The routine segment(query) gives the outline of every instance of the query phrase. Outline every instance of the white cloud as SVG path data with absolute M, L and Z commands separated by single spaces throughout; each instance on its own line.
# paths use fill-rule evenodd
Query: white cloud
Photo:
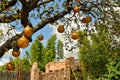
M 114 7 L 114 8 L 115 11 L 119 11 L 120 13 L 120 7 Z
M 120 7 L 113 7 L 114 10 L 119 12 L 120 14 Z M 109 8 L 105 8 L 106 11 L 111 9 Z
M 0 63 L 0 66 L 4 65 L 1 61 Z
M 70 52 L 66 50 L 65 49 L 64 47 L 64 54 L 65 58 L 70 57 L 70 56 L 73 57 L 78 58 L 78 53 L 79 49 L 78 48 L 74 49 L 72 49 L 74 50 Z

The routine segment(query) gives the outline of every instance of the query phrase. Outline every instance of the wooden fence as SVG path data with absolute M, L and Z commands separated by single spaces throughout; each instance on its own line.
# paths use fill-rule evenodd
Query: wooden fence
M 0 71 L 0 80 L 17 80 L 17 76 L 16 72 L 9 71 L 11 72 L 7 71 Z
M 30 80 L 30 72 L 23 72 L 23 70 L 20 74 L 21 75 L 17 75 L 19 74 L 18 72 L 10 71 L 0 71 L 0 80 Z

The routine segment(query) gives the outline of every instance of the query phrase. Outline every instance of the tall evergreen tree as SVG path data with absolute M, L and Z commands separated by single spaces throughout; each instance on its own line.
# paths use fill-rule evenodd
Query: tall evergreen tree
M 64 55 L 62 54 L 64 53 L 63 49 L 63 45 L 62 41 L 58 40 L 57 44 L 55 45 L 57 45 L 56 48 L 56 57 L 58 61 L 61 59 L 63 59 Z
M 45 54 L 46 52 L 47 63 L 54 60 L 55 58 L 55 45 L 56 39 L 56 35 L 52 35 L 48 41 L 46 47 L 45 52 L 46 50 Z
M 32 44 L 30 48 L 30 59 L 31 65 L 33 62 L 37 62 L 38 64 L 38 68 L 39 66 L 40 70 L 44 70 L 45 66 L 44 60 L 44 56 L 45 54 L 43 52 L 43 46 L 41 42 L 37 39 L 32 43 Z

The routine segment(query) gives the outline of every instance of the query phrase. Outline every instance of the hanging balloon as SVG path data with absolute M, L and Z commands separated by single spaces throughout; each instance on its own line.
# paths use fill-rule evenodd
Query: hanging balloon
M 63 25 L 59 25 L 61 26 L 58 26 L 57 30 L 59 33 L 63 33 L 65 30 Z
M 74 13 L 76 13 L 80 11 L 80 8 L 76 6 L 75 8 L 74 6 Z
M 77 32 L 73 32 L 71 36 L 71 38 L 75 40 L 78 39 L 78 33 Z
M 10 62 L 6 64 L 6 68 L 8 71 L 12 71 L 14 69 L 14 65 Z
M 82 18 L 81 22 L 84 23 L 88 22 L 87 21 L 86 18 Z
M 33 33 L 33 28 L 31 28 L 31 27 L 27 25 L 24 29 L 24 32 L 23 33 L 25 37 L 31 37 Z
M 14 57 L 19 57 L 20 55 L 20 51 L 16 51 L 14 50 L 13 49 L 12 54 Z
M 26 48 L 29 44 L 29 40 L 25 37 L 23 36 L 17 40 L 18 47 L 21 48 Z
M 44 38 L 44 37 L 41 33 L 38 37 L 39 40 L 43 40 Z
M 87 22 L 91 22 L 92 20 L 91 16 L 87 16 L 86 19 Z

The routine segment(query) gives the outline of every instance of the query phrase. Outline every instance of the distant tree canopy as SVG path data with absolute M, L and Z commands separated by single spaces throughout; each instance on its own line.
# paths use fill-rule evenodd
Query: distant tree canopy
M 79 51 L 79 59 L 81 63 L 81 66 L 86 70 L 83 73 L 85 72 L 86 75 L 91 77 L 91 79 L 95 79 L 104 77 L 106 79 L 115 79 L 115 80 L 120 78 L 119 76 L 120 76 L 119 72 L 120 72 L 117 68 L 120 66 L 119 61 L 120 56 L 119 49 L 118 47 L 111 47 L 111 45 L 114 46 L 110 43 L 112 43 L 112 38 L 108 36 L 110 36 L 108 31 L 107 30 L 105 26 L 107 25 L 99 24 L 101 25 L 97 26 L 96 32 L 92 32 L 90 36 L 88 37 L 85 32 L 81 31 L 79 33 L 79 39 L 81 39 L 77 42 L 81 43 Z M 86 78 L 86 77 L 87 76 L 83 77 Z
M 47 24 L 52 22 L 57 23 L 57 20 L 61 20 L 64 25 L 66 24 L 70 25 L 70 24 L 66 22 L 71 21 L 71 17 L 66 19 L 64 16 L 71 13 L 74 13 L 72 17 L 75 17 L 75 21 L 74 22 L 79 26 L 77 23 L 83 21 L 81 22 L 85 22 L 86 18 L 82 19 L 80 18 L 76 20 L 76 16 L 77 17 L 85 16 L 84 17 L 90 16 L 92 17 L 92 21 L 96 20 L 96 22 L 99 20 L 104 23 L 109 25 L 105 26 L 110 29 L 107 30 L 111 33 L 109 33 L 114 39 L 114 35 L 118 37 L 119 33 L 120 20 L 119 18 L 120 16 L 118 12 L 116 12 L 114 8 L 119 7 L 120 7 L 120 1 L 118 0 L 80 0 L 1 0 L 0 3 L 0 23 L 10 23 L 10 24 L 14 23 L 18 23 L 18 25 L 14 24 L 14 28 L 18 28 L 18 27 L 20 24 L 22 28 L 24 28 L 28 25 L 33 28 L 33 33 L 34 33 L 46 26 Z M 2 57 L 6 51 L 13 48 L 15 51 L 19 50 L 19 48 L 17 45 L 17 40 L 23 35 L 23 31 L 22 33 L 16 35 L 9 39 L 3 44 L 0 47 L 0 57 Z M 31 36 L 26 38 L 28 38 L 30 40 L 28 41 L 32 41 Z M 36 20 L 34 24 L 35 24 L 34 26 L 32 20 Z M 88 24 L 90 23 L 85 23 L 87 28 L 88 28 L 87 25 Z M 112 24 L 116 24 L 115 26 Z M 110 26 L 110 27 L 107 26 L 111 25 Z M 66 27 L 65 29 L 67 29 Z M 74 27 L 73 28 L 74 30 Z

